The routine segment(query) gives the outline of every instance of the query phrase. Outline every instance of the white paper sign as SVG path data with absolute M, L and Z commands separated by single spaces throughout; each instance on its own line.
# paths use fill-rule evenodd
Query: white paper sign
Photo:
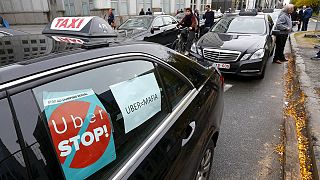
M 161 96 L 159 87 L 155 77 L 154 72 L 149 74 L 145 75 L 126 81 L 110 86 L 110 88 L 121 111 L 124 121 L 125 129 L 125 133 L 127 133 L 140 125 L 149 119 L 161 110 Z
M 55 30 L 59 30 L 76 31 L 81 31 L 81 29 L 94 17 L 56 17 L 52 22 L 50 29 Z

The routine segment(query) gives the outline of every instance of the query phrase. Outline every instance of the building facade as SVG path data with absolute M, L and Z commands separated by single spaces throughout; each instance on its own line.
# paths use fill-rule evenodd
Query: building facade
M 197 9 L 201 12 L 205 11 L 205 5 L 211 5 L 217 10 L 220 6 L 222 11 L 230 8 L 235 9 L 235 0 L 0 0 L 0 15 L 4 17 L 11 24 L 43 24 L 47 23 L 54 18 L 58 16 L 86 16 L 93 15 L 103 17 L 107 9 L 112 8 L 118 20 L 122 21 L 126 18 L 138 14 L 143 7 L 145 12 L 149 8 L 154 12 L 163 12 L 167 14 L 175 14 L 177 10 L 183 10 L 190 6 L 193 10 Z

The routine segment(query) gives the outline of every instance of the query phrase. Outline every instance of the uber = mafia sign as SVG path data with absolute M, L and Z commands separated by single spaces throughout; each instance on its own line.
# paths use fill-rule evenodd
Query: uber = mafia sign
M 77 31 L 81 31 L 81 29 L 91 21 L 93 17 L 57 17 L 52 21 L 50 29 L 55 30 L 60 30 Z
M 113 95 L 121 111 L 124 120 L 125 132 L 126 133 L 136 128 L 142 124 L 147 121 L 161 110 L 161 96 L 159 87 L 154 73 L 150 73 L 145 75 L 141 76 L 110 86 Z

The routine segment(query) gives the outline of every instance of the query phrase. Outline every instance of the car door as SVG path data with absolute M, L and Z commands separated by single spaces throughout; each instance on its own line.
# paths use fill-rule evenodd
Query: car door
M 222 89 L 222 84 L 220 84 L 220 80 L 217 72 L 213 73 L 209 70 L 205 70 L 192 63 L 188 64 L 188 59 L 179 54 L 172 54 L 168 60 L 172 66 L 180 70 L 187 78 L 193 82 L 197 90 L 196 96 L 194 98 L 179 118 L 183 120 L 187 126 L 186 132 L 181 144 L 181 152 L 177 160 L 172 163 L 176 164 L 166 178 L 169 179 L 194 179 L 198 169 L 201 160 L 206 148 L 212 139 L 216 142 L 218 135 L 223 110 Z M 168 82 L 167 86 L 171 87 L 174 85 Z M 165 77 L 166 72 L 163 72 L 163 77 Z
M 166 28 L 164 33 L 166 37 L 166 43 L 168 47 L 170 45 L 177 39 L 178 29 L 176 28 L 177 22 L 175 19 L 170 16 L 163 16 L 163 19 L 165 24 L 165 28 Z
M 153 21 L 153 22 L 151 26 L 150 33 L 146 36 L 144 38 L 145 41 L 153 42 L 158 43 L 164 45 L 166 45 L 166 41 L 167 41 L 164 33 L 165 31 L 165 25 L 161 16 L 157 16 Z
M 53 75 L 49 75 L 32 82 L 7 90 L 12 98 L 12 102 L 27 149 L 32 177 L 44 179 L 83 178 L 95 179 L 120 178 L 137 178 L 141 176 L 155 179 L 166 176 L 174 166 L 171 162 L 176 159 L 181 151 L 181 144 L 188 124 L 181 118 L 178 122 L 180 108 L 172 110 L 166 95 L 166 91 L 154 64 L 150 58 L 140 57 L 125 62 L 121 61 L 108 65 L 99 64 L 87 66 L 81 69 L 75 69 Z M 92 132 L 99 132 L 94 129 L 90 131 L 90 126 L 103 117 L 109 119 L 111 124 L 107 129 L 110 140 L 103 154 L 96 157 L 102 147 L 89 148 L 93 143 L 97 143 L 97 135 L 88 135 Z M 170 80 L 179 83 L 169 92 L 174 94 L 175 106 L 183 108 L 186 100 L 194 91 L 189 81 L 180 82 L 170 68 L 166 68 L 171 74 Z M 139 117 L 144 122 L 128 125 L 128 118 L 122 109 L 121 98 L 134 91 L 134 96 L 130 95 L 134 103 L 126 107 L 125 113 L 130 114 L 145 106 L 151 104 L 157 100 L 160 104 L 131 117 Z M 84 133 L 79 132 L 79 141 L 70 140 L 68 144 L 60 145 L 66 140 L 77 137 L 72 135 L 73 129 L 82 128 L 86 122 L 90 123 L 85 133 L 88 137 L 83 139 Z M 91 119 L 86 119 L 90 109 L 86 109 L 88 103 L 97 107 Z M 73 152 L 68 154 L 66 159 L 70 156 L 72 160 L 62 159 L 70 146 L 74 147 Z M 147 95 L 144 100 L 144 96 L 139 106 L 134 98 L 140 97 L 138 93 Z M 152 163 L 153 171 L 144 171 L 145 164 Z M 151 90 L 160 92 L 156 99 Z M 127 88 L 130 84 L 132 88 L 121 89 L 120 85 Z M 152 82 L 153 79 L 153 84 L 148 83 L 142 86 L 141 83 Z M 146 116 L 147 112 L 152 112 L 151 116 Z M 104 111 L 108 114 L 108 118 L 104 115 Z M 110 158 L 103 159 L 104 155 Z M 101 142 L 103 136 L 99 136 Z M 138 92 L 139 87 L 143 89 Z M 129 102 L 128 97 L 125 102 Z M 156 154 L 148 152 L 154 151 Z M 142 80 L 138 78 L 147 78 Z M 60 135 L 62 139 L 58 140 Z M 139 172 L 143 172 L 142 176 Z

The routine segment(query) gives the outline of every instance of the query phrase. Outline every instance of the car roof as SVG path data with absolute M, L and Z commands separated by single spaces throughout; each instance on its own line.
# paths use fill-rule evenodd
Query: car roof
M 68 43 L 60 42 L 49 42 L 48 44 L 52 43 L 49 53 L 45 53 L 38 56 L 33 56 L 28 59 L 23 59 L 23 53 L 15 53 L 11 55 L 13 56 L 22 57 L 22 61 L 16 62 L 0 67 L 0 85 L 7 82 L 27 76 L 48 70 L 83 61 L 96 58 L 109 56 L 117 54 L 132 53 L 142 53 L 146 54 L 155 55 L 158 57 L 163 57 L 165 52 L 169 49 L 158 44 L 146 42 L 129 41 L 125 42 L 121 42 L 113 43 L 108 47 L 95 48 L 91 49 L 84 49 L 77 45 Z M 41 38 L 46 38 L 42 35 L 37 35 Z M 21 48 L 21 51 L 24 51 L 24 48 Z

